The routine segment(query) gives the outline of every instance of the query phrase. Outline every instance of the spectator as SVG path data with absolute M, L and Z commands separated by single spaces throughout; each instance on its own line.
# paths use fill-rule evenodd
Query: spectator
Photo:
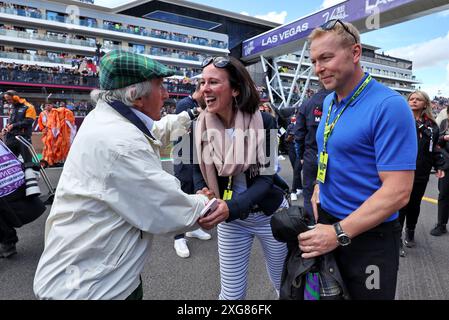
M 288 145 L 288 154 L 289 158 L 293 171 L 293 179 L 291 192 L 290 197 L 292 201 L 298 200 L 298 196 L 302 195 L 303 191 L 302 176 L 301 177 L 302 165 L 302 160 L 299 156 L 299 146 L 296 146 L 295 137 L 296 118 L 297 117 L 293 116 L 290 118 L 291 122 L 288 126 L 287 129 L 286 141 Z
M 408 102 L 414 116 L 416 124 L 418 149 L 416 161 L 416 168 L 412 192 L 408 204 L 399 211 L 401 230 L 406 222 L 406 226 L 404 239 L 404 243 L 407 247 L 411 248 L 416 245 L 414 236 L 415 234 L 415 228 L 419 217 L 421 201 L 426 189 L 432 167 L 437 169 L 436 177 L 440 178 L 444 178 L 444 171 L 441 169 L 444 164 L 444 160 L 439 149 L 437 147 L 439 136 L 439 129 L 433 118 L 429 96 L 424 92 L 419 90 L 410 94 L 408 98 Z M 401 242 L 400 257 L 406 255 Z
M 438 202 L 438 218 L 436 226 L 431 230 L 430 234 L 434 236 L 440 236 L 445 233 L 447 233 L 447 229 L 446 226 L 448 222 L 449 214 L 449 147 L 449 119 L 447 118 L 441 121 L 440 128 L 439 146 L 441 147 L 441 151 L 444 155 L 445 163 L 445 171 L 444 177 L 438 180 L 438 187 L 439 191 Z M 449 105 L 445 110 L 448 116 L 449 114 Z
M 29 163 L 25 165 L 28 169 L 24 170 L 24 166 L 0 140 L 0 258 L 8 258 L 17 253 L 16 244 L 19 240 L 15 229 L 37 218 L 45 211 L 45 207 L 38 196 L 37 190 L 31 190 L 26 188 L 34 181 L 29 181 L 35 174 Z M 34 185 L 30 188 L 36 188 Z

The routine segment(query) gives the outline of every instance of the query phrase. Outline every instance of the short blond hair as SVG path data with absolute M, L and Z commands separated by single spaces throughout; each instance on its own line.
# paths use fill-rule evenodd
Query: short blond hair
M 333 29 L 329 30 L 325 30 L 321 27 L 316 27 L 308 37 L 308 40 L 311 42 L 323 36 L 327 33 L 332 32 L 336 34 L 340 37 L 342 46 L 349 46 L 354 44 L 354 37 L 349 33 L 345 29 L 340 23 L 336 23 Z M 360 44 L 360 34 L 357 28 L 353 24 L 346 22 L 341 21 L 356 38 L 358 44 Z

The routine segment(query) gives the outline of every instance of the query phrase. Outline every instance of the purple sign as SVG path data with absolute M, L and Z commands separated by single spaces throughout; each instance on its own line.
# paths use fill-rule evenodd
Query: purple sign
M 340 19 L 345 21 L 352 22 L 367 18 L 376 14 L 385 12 L 402 5 L 412 2 L 417 0 L 348 0 L 341 3 L 286 25 L 281 26 L 263 34 L 247 40 L 243 41 L 243 57 L 259 54 L 264 51 L 270 49 L 295 41 L 305 38 L 317 27 L 332 19 Z
M 25 181 L 25 179 L 21 164 L 19 160 L 0 142 L 0 197 L 5 196 L 13 192 L 19 188 Z

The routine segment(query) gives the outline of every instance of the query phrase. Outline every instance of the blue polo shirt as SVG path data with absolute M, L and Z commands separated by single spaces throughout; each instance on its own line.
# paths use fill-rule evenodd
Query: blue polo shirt
M 320 183 L 320 200 L 322 208 L 330 214 L 342 220 L 358 208 L 382 186 L 378 172 L 389 171 L 416 170 L 417 142 L 415 123 L 412 113 L 405 99 L 396 92 L 372 79 L 363 91 L 342 114 L 327 142 L 327 151 L 329 155 L 325 183 Z M 367 73 L 364 78 L 351 93 L 338 104 L 335 92 L 328 95 L 324 101 L 322 119 L 319 125 L 316 136 L 319 153 L 323 148 L 323 137 L 326 118 L 332 101 L 334 101 L 329 123 L 333 121 L 358 88 L 366 80 Z M 397 218 L 397 212 L 385 221 L 391 221 Z

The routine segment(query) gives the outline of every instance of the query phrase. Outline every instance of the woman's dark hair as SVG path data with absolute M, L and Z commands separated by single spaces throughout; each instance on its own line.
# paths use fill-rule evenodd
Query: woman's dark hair
M 252 79 L 250 75 L 244 65 L 237 59 L 233 57 L 225 57 L 229 59 L 229 63 L 223 68 L 228 72 L 229 78 L 230 83 L 232 88 L 239 91 L 239 95 L 236 97 L 237 105 L 236 107 L 242 111 L 252 114 L 256 112 L 258 108 L 260 101 L 260 97 L 255 84 Z

